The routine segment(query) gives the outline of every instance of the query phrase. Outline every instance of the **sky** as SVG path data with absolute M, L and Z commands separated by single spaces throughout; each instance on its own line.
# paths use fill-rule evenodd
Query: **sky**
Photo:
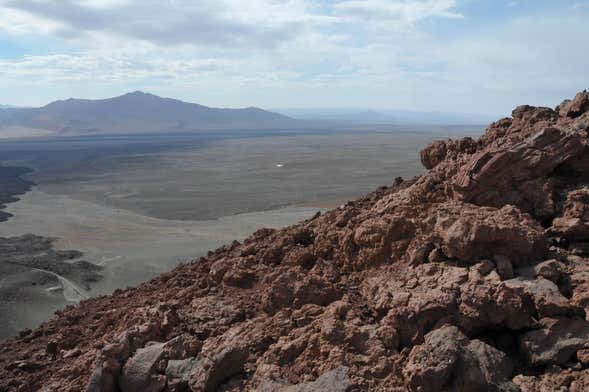
M 106 98 L 137 90 L 216 107 L 311 108 L 379 108 L 506 115 L 518 104 L 553 106 L 589 86 L 589 0 L 171 0 L 0 0 L 0 103 L 34 107 L 63 98 Z

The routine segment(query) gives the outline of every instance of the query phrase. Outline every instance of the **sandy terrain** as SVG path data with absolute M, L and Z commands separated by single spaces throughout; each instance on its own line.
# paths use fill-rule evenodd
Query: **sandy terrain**
M 391 184 L 396 176 L 410 177 L 421 172 L 417 149 L 428 142 L 463 130 L 435 130 L 410 132 L 360 132 L 317 134 L 247 134 L 212 135 L 86 138 L 0 143 L 0 152 L 5 160 L 34 168 L 32 179 L 39 185 L 17 202 L 8 204 L 5 212 L 15 216 L 0 225 L 0 237 L 12 237 L 32 233 L 38 236 L 56 238 L 53 245 L 56 250 L 74 250 L 84 252 L 80 259 L 102 266 L 97 273 L 103 278 L 86 282 L 77 275 L 63 276 L 53 268 L 22 267 L 12 270 L 9 262 L 0 278 L 0 339 L 23 328 L 37 325 L 68 302 L 138 284 L 221 245 L 246 236 L 261 227 L 280 227 L 293 224 L 314 214 L 319 210 L 334 207 L 382 184 Z
M 55 245 L 59 249 L 76 249 L 84 252 L 84 259 L 103 266 L 104 280 L 95 284 L 92 289 L 93 293 L 108 292 L 115 288 L 138 283 L 172 268 L 180 262 L 197 257 L 222 244 L 244 237 L 262 226 L 279 227 L 295 223 L 316 213 L 319 209 L 308 207 L 293 207 L 270 211 L 241 214 L 208 221 L 184 221 L 164 220 L 140 215 L 126 210 L 111 208 L 92 203 L 72 199 L 66 196 L 48 194 L 35 189 L 22 197 L 21 201 L 9 205 L 7 211 L 13 214 L 14 218 L 0 225 L 0 236 L 14 236 L 32 232 L 38 235 L 59 238 Z

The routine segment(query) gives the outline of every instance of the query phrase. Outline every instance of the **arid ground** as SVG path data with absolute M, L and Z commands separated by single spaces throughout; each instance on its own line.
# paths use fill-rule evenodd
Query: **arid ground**
M 382 184 L 392 183 L 395 177 L 411 177 L 422 172 L 417 154 L 420 147 L 435 139 L 479 133 L 478 127 L 437 128 L 415 127 L 381 129 L 338 132 L 238 132 L 190 135 L 93 137 L 0 143 L 0 156 L 6 165 L 28 166 L 35 171 L 29 176 L 37 185 L 17 202 L 8 204 L 4 211 L 14 216 L 0 225 L 0 237 L 10 238 L 30 233 L 47 238 L 55 238 L 52 249 L 59 251 L 74 250 L 84 253 L 71 261 L 85 260 L 101 268 L 86 282 L 79 273 L 63 277 L 54 268 L 4 263 L 0 280 L 0 338 L 12 335 L 22 328 L 35 326 L 69 302 L 142 282 L 234 239 L 241 239 L 260 227 L 282 227 L 312 216 L 318 211 L 355 197 Z

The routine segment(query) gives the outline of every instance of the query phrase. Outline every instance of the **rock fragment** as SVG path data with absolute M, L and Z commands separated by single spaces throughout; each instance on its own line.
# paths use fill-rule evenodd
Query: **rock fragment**
M 575 354 L 580 349 L 589 341 L 589 322 L 579 318 L 545 318 L 540 321 L 542 328 L 538 330 L 531 331 L 524 334 L 520 339 L 520 346 L 522 352 L 530 363 L 535 366 L 555 364 L 560 365 L 566 364 Z
M 426 335 L 424 344 L 413 347 L 403 371 L 406 378 L 406 385 L 409 390 L 423 392 L 433 392 L 446 390 L 459 391 L 514 391 L 518 389 L 510 381 L 513 365 L 506 354 L 479 340 L 470 340 L 455 326 L 444 326 Z

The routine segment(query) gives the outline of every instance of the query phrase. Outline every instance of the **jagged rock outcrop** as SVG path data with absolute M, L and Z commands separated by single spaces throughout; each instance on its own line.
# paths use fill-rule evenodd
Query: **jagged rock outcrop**
M 418 178 L 396 182 L 319 216 L 281 230 L 260 229 L 244 241 L 229 244 L 142 285 L 68 307 L 34 331 L 23 331 L 19 336 L 0 345 L 0 390 L 13 391 L 282 391 L 510 391 L 587 390 L 589 386 L 589 206 L 589 93 L 583 92 L 555 109 L 519 106 L 510 117 L 491 124 L 482 138 L 435 142 L 420 154 L 427 171 Z

